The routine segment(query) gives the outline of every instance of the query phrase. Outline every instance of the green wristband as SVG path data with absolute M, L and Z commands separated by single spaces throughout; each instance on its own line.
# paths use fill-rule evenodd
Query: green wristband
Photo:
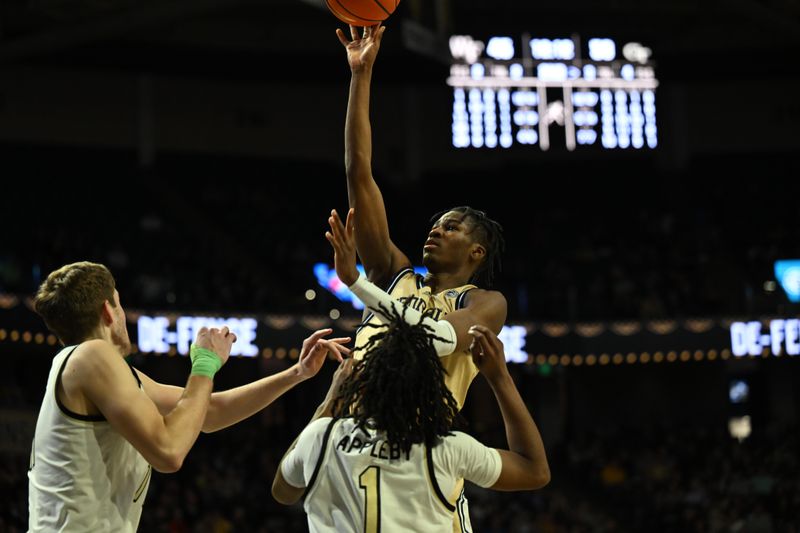
M 192 363 L 191 375 L 202 375 L 213 379 L 214 375 L 222 367 L 222 360 L 212 351 L 208 349 L 197 347 L 193 342 L 190 348 L 190 356 Z

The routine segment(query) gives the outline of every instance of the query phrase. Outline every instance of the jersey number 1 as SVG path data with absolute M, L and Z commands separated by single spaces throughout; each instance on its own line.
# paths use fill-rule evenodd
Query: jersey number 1
M 364 533 L 379 533 L 380 529 L 380 469 L 376 466 L 370 466 L 363 471 L 359 476 L 359 487 L 365 491 L 365 500 L 364 507 L 365 511 L 364 520 Z

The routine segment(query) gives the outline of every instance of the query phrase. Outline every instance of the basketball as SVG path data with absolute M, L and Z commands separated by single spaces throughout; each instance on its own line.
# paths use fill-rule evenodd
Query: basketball
M 391 15 L 397 7 L 399 0 L 326 0 L 326 3 L 331 12 L 341 21 L 354 26 L 373 26 L 383 21 Z

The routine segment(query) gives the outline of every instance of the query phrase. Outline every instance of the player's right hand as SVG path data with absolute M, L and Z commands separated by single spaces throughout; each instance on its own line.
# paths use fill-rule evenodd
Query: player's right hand
M 331 402 L 337 397 L 342 384 L 352 374 L 356 361 L 351 357 L 342 361 L 333 376 L 330 388 L 326 396 L 326 401 Z
M 357 72 L 371 69 L 373 65 L 377 55 L 385 29 L 380 23 L 374 26 L 364 27 L 361 37 L 356 26 L 350 25 L 351 40 L 347 39 L 344 33 L 341 29 L 337 29 L 336 33 L 340 41 L 345 48 L 347 53 L 348 62 L 353 72 Z
M 343 224 L 336 210 L 331 210 L 331 215 L 328 220 L 331 229 L 325 235 L 334 249 L 334 262 L 336 271 L 340 280 L 347 285 L 351 285 L 357 280 L 359 275 L 356 265 L 356 248 L 354 236 L 354 210 L 352 207 L 348 212 L 346 224 Z
M 302 348 L 295 367 L 297 371 L 298 376 L 303 379 L 307 379 L 316 375 L 319 371 L 328 355 L 330 355 L 341 363 L 344 359 L 342 354 L 349 355 L 351 350 L 343 345 L 352 339 L 349 337 L 342 337 L 330 339 L 324 339 L 323 337 L 333 332 L 333 328 L 326 328 L 316 331 L 303 341 Z

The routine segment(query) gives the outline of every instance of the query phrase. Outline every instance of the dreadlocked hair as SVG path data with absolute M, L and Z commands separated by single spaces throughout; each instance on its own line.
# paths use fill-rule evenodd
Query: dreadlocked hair
M 449 435 L 454 423 L 460 420 L 457 403 L 444 381 L 446 372 L 433 345 L 433 340 L 438 339 L 424 323 L 410 324 L 404 319 L 405 307 L 402 312 L 382 306 L 375 312 L 383 317 L 383 325 L 366 324 L 378 330 L 363 348 L 363 358 L 356 363 L 351 374 L 342 383 L 333 408 L 334 417 L 352 417 L 361 430 L 373 429 L 385 432 L 386 440 L 408 454 L 413 444 L 422 443 L 430 447 L 435 446 L 440 437 Z
M 462 214 L 462 221 L 469 218 L 473 225 L 473 231 L 478 232 L 475 240 L 484 246 L 486 250 L 486 256 L 469 280 L 474 283 L 484 276 L 486 286 L 491 286 L 494 279 L 495 272 L 501 270 L 501 261 L 500 256 L 505 248 L 505 243 L 502 226 L 496 221 L 488 217 L 486 212 L 467 206 L 461 206 L 439 212 L 431 218 L 431 223 L 435 222 L 448 212 L 457 212 Z

